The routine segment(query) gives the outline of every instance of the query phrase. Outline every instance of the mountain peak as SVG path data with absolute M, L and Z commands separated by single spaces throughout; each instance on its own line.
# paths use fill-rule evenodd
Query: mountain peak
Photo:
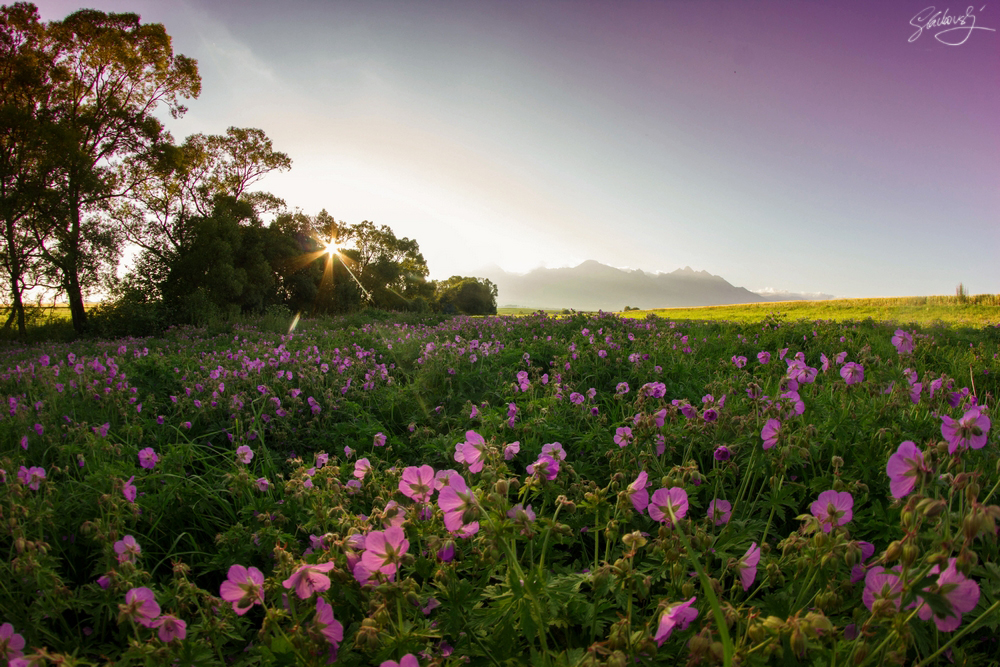
M 703 270 L 697 271 L 687 266 L 669 273 L 646 273 L 638 269 L 619 269 L 589 258 L 574 267 L 535 269 L 523 275 L 486 271 L 477 274 L 491 279 L 498 287 L 498 304 L 535 308 L 574 308 L 580 310 L 595 310 L 616 311 L 628 306 L 645 309 L 654 308 L 750 303 L 775 300 L 774 298 L 734 286 L 721 277 Z

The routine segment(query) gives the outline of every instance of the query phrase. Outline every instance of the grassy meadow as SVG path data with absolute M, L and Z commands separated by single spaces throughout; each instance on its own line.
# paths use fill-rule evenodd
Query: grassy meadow
M 626 317 L 644 317 L 650 313 L 672 319 L 718 320 L 736 322 L 757 322 L 776 314 L 789 320 L 827 320 L 840 322 L 854 320 L 860 321 L 870 319 L 880 322 L 927 325 L 953 325 L 974 327 L 1000 325 L 1000 295 L 976 295 L 963 298 L 949 296 L 905 297 L 772 302 L 768 303 L 710 306 L 697 308 L 671 308 L 642 311 L 629 311 L 622 314 Z
M 173 328 L 157 338 L 0 343 L 0 551 L 0 658 L 12 665 L 658 665 L 997 665 L 1000 599 L 998 439 L 991 422 L 1000 384 L 1000 336 L 994 303 L 930 299 L 796 303 L 628 313 L 443 318 L 373 312 L 296 323 L 278 318 Z

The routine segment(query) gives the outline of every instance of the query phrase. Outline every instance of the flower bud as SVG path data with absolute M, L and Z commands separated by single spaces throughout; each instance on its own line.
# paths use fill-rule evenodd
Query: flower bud
M 886 563 L 890 563 L 899 559 L 902 554 L 902 543 L 898 540 L 891 542 L 884 554 L 883 558 Z
M 968 542 L 972 542 L 978 534 L 983 522 L 977 514 L 969 514 L 963 518 L 963 532 Z
M 822 613 L 810 612 L 806 614 L 805 620 L 811 631 L 811 635 L 815 637 L 821 634 L 832 632 L 833 626 L 829 619 Z
M 978 557 L 976 553 L 970 549 L 963 548 L 958 555 L 956 559 L 957 564 L 963 568 L 967 569 L 976 565 L 978 561 Z
M 364 650 L 373 650 L 377 648 L 379 643 L 378 635 L 379 633 L 377 625 L 374 619 L 366 618 L 362 620 L 361 626 L 355 637 L 355 644 L 359 646 Z
M 695 586 L 691 581 L 687 581 L 681 586 L 682 594 L 684 598 L 688 599 L 694 595 L 695 590 Z
M 561 495 L 557 497 L 556 503 L 562 507 L 566 511 L 571 512 L 575 512 L 576 506 L 574 502 L 570 500 L 564 495 Z
M 901 562 L 904 567 L 911 567 L 920 554 L 920 549 L 915 544 L 909 543 L 902 547 L 902 553 Z
M 703 631 L 695 635 L 689 640 L 688 647 L 692 656 L 700 656 L 710 650 L 711 644 L 711 636 L 703 630 Z
M 768 616 L 764 621 L 762 625 L 770 634 L 779 634 L 785 627 L 785 621 L 777 616 Z
M 977 481 L 971 481 L 966 490 L 967 501 L 970 505 L 975 503 L 978 498 L 980 491 L 980 486 Z
M 608 647 L 615 649 L 626 646 L 628 638 L 628 628 L 627 630 L 628 619 L 623 619 L 614 623 L 611 628 L 609 633 L 608 642 Z
M 608 667 L 626 667 L 628 664 L 626 654 L 619 650 L 616 650 L 607 658 L 604 664 Z
M 644 599 L 648 597 L 652 582 L 652 578 L 649 574 L 644 577 L 636 580 L 637 594 L 640 599 Z
M 636 549 L 646 545 L 647 541 L 642 535 L 640 531 L 636 530 L 629 534 L 623 536 L 622 540 L 629 549 Z
M 790 638 L 790 643 L 792 650 L 798 658 L 802 658 L 805 656 L 807 645 L 806 637 L 800 628 L 794 628 Z M 833 486 L 836 487 L 836 482 Z
M 509 488 L 508 483 L 506 479 L 499 479 L 494 485 L 494 491 L 501 496 L 506 496 L 508 492 Z
M 710 645 L 709 649 L 716 663 L 722 663 L 724 659 L 724 648 L 722 642 L 716 641 Z
M 479 510 L 477 506 L 468 507 L 463 513 L 461 519 L 463 524 L 469 524 L 474 522 L 478 519 L 479 515 Z

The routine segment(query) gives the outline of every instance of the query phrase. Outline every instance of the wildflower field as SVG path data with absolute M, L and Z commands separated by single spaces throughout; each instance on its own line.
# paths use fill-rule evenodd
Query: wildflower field
M 873 322 L 691 322 L 601 315 L 421 319 L 415 316 L 303 321 L 291 333 L 241 325 L 220 332 L 176 327 L 160 338 L 42 344 L 0 349 L 0 638 L 0 655 L 11 665 L 715 665 L 997 665 L 1000 618 L 998 455 L 993 406 L 1000 389 L 1000 327 L 915 329 Z

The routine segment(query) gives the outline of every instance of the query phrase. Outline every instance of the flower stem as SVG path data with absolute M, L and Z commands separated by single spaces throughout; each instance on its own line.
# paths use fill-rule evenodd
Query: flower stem
M 1000 608 L 1000 599 L 987 608 L 978 618 L 971 622 L 932 655 L 916 664 L 915 667 L 923 667 L 933 661 L 940 655 L 978 625 L 982 621 L 994 611 Z
M 672 505 L 668 502 L 667 507 L 673 525 L 685 548 L 689 560 L 695 568 L 704 591 L 709 601 L 718 630 L 722 640 L 724 655 L 724 667 L 732 667 L 734 650 L 722 610 L 713 588 L 700 563 L 700 558 L 696 558 L 692 548 L 686 536 L 678 524 Z

